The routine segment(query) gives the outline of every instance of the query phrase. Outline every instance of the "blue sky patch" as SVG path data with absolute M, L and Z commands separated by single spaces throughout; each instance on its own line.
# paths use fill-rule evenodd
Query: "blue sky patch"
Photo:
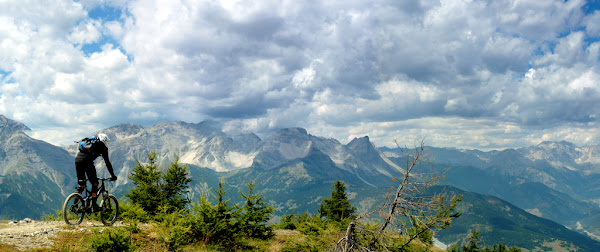
M 5 70 L 0 69 L 0 79 L 4 79 L 12 72 L 3 71 Z
M 121 16 L 122 10 L 123 9 L 116 8 L 109 6 L 105 5 L 101 5 L 93 9 L 88 12 L 88 15 L 91 19 L 102 20 L 103 22 L 119 20 Z
M 596 11 L 600 10 L 600 0 L 588 0 L 584 6 L 582 8 L 585 14 L 590 14 Z
M 113 44 L 114 47 L 120 47 L 120 45 L 113 37 L 109 36 L 102 36 L 98 42 L 83 45 L 81 49 L 85 54 L 85 55 L 89 56 L 94 53 L 102 51 L 102 47 L 106 44 Z
M 0 81 L 3 83 L 14 83 L 14 79 L 13 78 L 9 76 L 12 72 L 8 72 L 1 69 L 0 70 Z

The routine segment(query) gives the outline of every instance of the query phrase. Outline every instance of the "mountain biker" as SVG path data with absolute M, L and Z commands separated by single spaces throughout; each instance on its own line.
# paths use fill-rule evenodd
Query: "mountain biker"
M 109 159 L 108 153 L 108 149 L 106 145 L 110 139 L 106 134 L 100 133 L 97 136 L 100 141 L 91 145 L 89 151 L 79 151 L 75 159 L 75 163 L 78 182 L 77 192 L 80 194 L 84 191 L 86 180 L 85 182 L 86 173 L 88 179 L 92 185 L 92 206 L 94 211 L 98 211 L 100 209 L 97 204 L 98 180 L 94 164 L 94 160 L 101 155 L 111 176 L 110 180 L 113 181 L 117 180 L 117 176 L 114 174 L 112 165 Z

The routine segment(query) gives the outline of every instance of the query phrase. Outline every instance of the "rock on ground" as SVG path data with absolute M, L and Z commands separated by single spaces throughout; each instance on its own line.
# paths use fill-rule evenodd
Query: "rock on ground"
M 15 245 L 18 250 L 28 250 L 40 248 L 52 248 L 54 240 L 51 238 L 56 236 L 60 232 L 85 232 L 92 228 L 102 228 L 105 226 L 98 222 L 84 221 L 79 225 L 74 227 L 66 224 L 62 221 L 37 221 L 27 218 L 20 221 L 8 221 L 0 222 L 0 243 L 2 244 Z

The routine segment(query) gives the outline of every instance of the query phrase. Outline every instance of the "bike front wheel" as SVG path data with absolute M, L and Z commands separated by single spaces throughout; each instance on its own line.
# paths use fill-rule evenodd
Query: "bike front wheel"
M 85 213 L 85 203 L 82 196 L 77 193 L 73 193 L 67 197 L 63 205 L 63 209 L 62 210 L 64 219 L 67 224 L 72 225 L 77 225 L 81 223 L 84 217 Z
M 116 221 L 119 210 L 118 202 L 115 196 L 111 195 L 106 196 L 108 197 L 103 197 L 100 207 L 101 209 L 99 216 L 101 221 L 104 225 L 108 226 L 112 225 Z

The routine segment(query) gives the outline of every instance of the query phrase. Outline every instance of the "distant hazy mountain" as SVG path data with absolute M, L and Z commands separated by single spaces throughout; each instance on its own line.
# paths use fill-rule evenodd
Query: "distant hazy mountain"
M 427 147 L 431 152 L 435 162 L 440 169 L 451 167 L 446 173 L 443 183 L 474 192 L 499 197 L 538 216 L 556 221 L 573 229 L 591 224 L 588 218 L 600 213 L 600 174 L 598 156 L 598 146 L 577 147 L 571 143 L 564 142 L 544 142 L 539 145 L 525 148 L 486 152 L 475 150 L 463 150 L 452 148 L 439 148 Z M 380 148 L 393 161 L 398 162 L 399 149 Z M 596 235 L 600 235 L 597 231 L 590 231 Z
M 600 201 L 600 153 L 600 146 L 590 146 L 578 147 L 571 143 L 563 141 L 564 142 L 543 142 L 536 146 L 524 148 L 485 152 L 476 150 L 463 150 L 451 148 L 430 148 L 436 163 L 453 167 L 460 166 L 469 166 L 499 174 L 522 178 L 532 182 L 538 182 L 558 191 L 565 193 L 578 200 Z M 391 157 L 398 156 L 398 150 L 383 148 L 382 151 Z

